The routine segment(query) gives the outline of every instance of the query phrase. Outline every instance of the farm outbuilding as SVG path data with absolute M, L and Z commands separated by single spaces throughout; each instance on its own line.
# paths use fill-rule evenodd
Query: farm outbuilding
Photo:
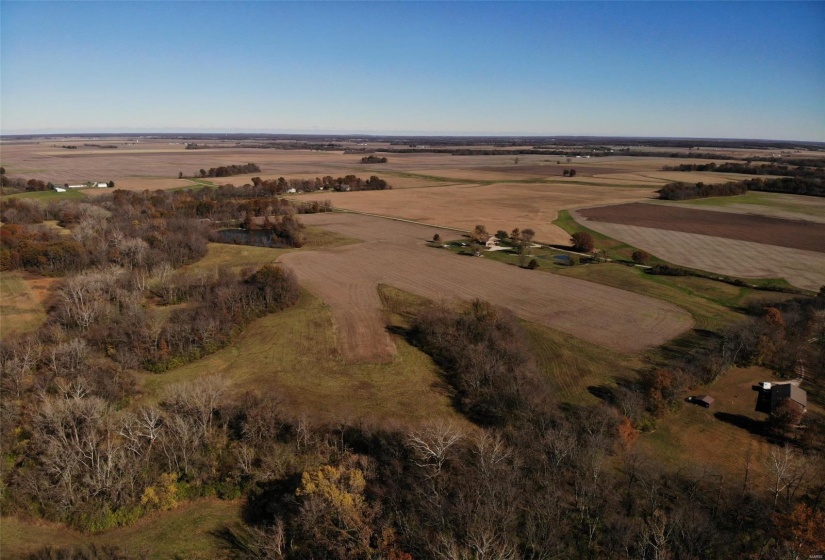
M 705 408 L 710 408 L 713 403 L 716 402 L 714 398 L 707 395 L 702 396 L 692 396 L 687 398 L 686 400 L 691 403 L 696 404 Z
M 770 414 L 785 400 L 789 399 L 797 404 L 801 407 L 803 412 L 807 410 L 807 395 L 806 391 L 800 388 L 797 383 L 788 382 L 776 384 L 777 383 L 761 383 L 755 388 L 759 391 L 755 411 Z
M 710 407 L 714 402 L 716 400 L 712 397 L 706 395 L 704 396 L 699 397 L 694 401 L 698 404 L 706 408 L 710 408 Z

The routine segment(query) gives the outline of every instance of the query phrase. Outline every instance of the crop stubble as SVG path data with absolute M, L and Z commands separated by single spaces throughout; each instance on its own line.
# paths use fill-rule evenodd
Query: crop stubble
M 650 220 L 637 219 L 618 207 L 570 212 L 574 219 L 594 230 L 637 247 L 675 264 L 741 278 L 784 278 L 794 286 L 816 291 L 825 283 L 825 245 L 812 244 L 811 240 L 822 239 L 825 228 L 821 223 L 808 222 L 804 226 L 794 221 L 714 211 L 701 211 L 667 207 L 660 205 L 639 205 L 650 207 L 639 212 Z M 688 213 L 663 223 L 654 216 L 664 216 L 670 209 Z M 712 214 L 716 219 L 705 221 L 707 228 L 700 228 L 702 214 Z M 618 223 L 598 221 L 592 216 L 608 215 Z M 764 241 L 782 242 L 792 247 L 769 244 Z M 811 234 L 810 239 L 801 239 L 806 232 Z M 793 244 L 811 249 L 793 248 Z M 645 227 L 639 224 L 655 225 L 659 227 Z M 722 235 L 740 237 L 731 239 Z M 691 219 L 695 212 L 697 221 Z M 762 239 L 761 244 L 753 239 Z
M 288 253 L 278 260 L 296 273 L 301 283 L 329 305 L 335 319 L 343 356 L 348 362 L 391 360 L 395 350 L 384 324 L 377 284 L 385 284 L 438 301 L 443 300 L 480 298 L 510 309 L 524 319 L 566 332 L 589 342 L 623 352 L 635 352 L 664 342 L 691 327 L 692 320 L 689 314 L 675 306 L 654 299 L 594 283 L 526 270 L 475 257 L 459 257 L 449 252 L 427 247 L 424 242 L 436 231 L 426 226 L 365 216 L 335 213 L 304 216 L 307 224 L 326 228 L 350 237 L 364 239 L 364 243 L 326 251 Z

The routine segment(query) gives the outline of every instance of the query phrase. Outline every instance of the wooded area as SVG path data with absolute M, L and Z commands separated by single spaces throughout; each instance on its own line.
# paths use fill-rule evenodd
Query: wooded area
M 185 269 L 203 257 L 217 223 L 300 233 L 298 214 L 326 209 L 323 203 L 294 204 L 277 196 L 278 182 L 254 181 L 252 185 L 168 192 L 105 192 L 91 202 L 60 201 L 42 205 L 16 198 L 2 201 L 2 270 L 22 269 L 60 278 L 47 307 L 47 320 L 34 334 L 2 339 L 0 443 L 4 454 L 2 507 L 3 513 L 64 522 L 87 532 L 104 531 L 177 506 L 181 501 L 207 496 L 245 500 L 243 524 L 226 528 L 220 537 L 237 558 L 411 559 L 524 558 L 704 559 L 801 557 L 822 550 L 825 428 L 818 415 L 807 413 L 803 430 L 796 410 L 780 410 L 752 431 L 774 442 L 761 462 L 771 485 L 758 487 L 749 476 L 751 459 L 744 457 L 740 477 L 703 470 L 665 468 L 659 458 L 631 450 L 638 433 L 654 430 L 685 390 L 715 381 L 732 367 L 760 364 L 789 376 L 803 359 L 812 385 L 821 388 L 825 369 L 824 294 L 771 305 L 753 303 L 744 322 L 705 336 L 701 345 L 642 368 L 637 379 L 592 388 L 599 405 L 559 403 L 553 382 L 537 368 L 537 358 L 521 323 L 510 312 L 482 302 L 415 307 L 396 332 L 432 358 L 462 420 L 414 426 L 326 422 L 294 412 L 272 386 L 237 395 L 225 378 L 205 372 L 196 379 L 169 384 L 155 400 L 142 398 L 135 376 L 141 369 L 160 376 L 230 344 L 254 318 L 293 306 L 301 292 L 293 276 L 275 265 L 241 271 Z M 529 245 L 533 230 L 496 234 Z M 576 236 L 579 250 L 593 249 L 592 235 Z M 99 550 L 92 558 L 127 558 L 118 552 Z M 473 234 L 481 241 L 490 236 L 481 225 Z M 42 551 L 33 558 L 50 558 L 61 552 Z M 52 219 L 64 229 L 43 225 Z

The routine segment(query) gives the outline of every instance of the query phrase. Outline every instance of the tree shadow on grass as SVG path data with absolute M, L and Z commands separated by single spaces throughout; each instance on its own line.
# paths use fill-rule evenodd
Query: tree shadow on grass
M 632 391 L 638 391 L 638 381 L 625 377 L 616 376 L 612 378 L 614 385 L 605 384 L 588 386 L 587 389 L 590 394 L 610 405 L 617 406 L 621 397 L 623 390 Z
M 588 392 L 592 395 L 608 404 L 615 404 L 616 398 L 613 387 L 606 385 L 592 385 L 587 387 Z
M 745 430 L 754 435 L 765 436 L 765 422 L 753 419 L 749 417 L 739 414 L 734 414 L 723 412 L 715 412 L 714 417 L 719 420 Z

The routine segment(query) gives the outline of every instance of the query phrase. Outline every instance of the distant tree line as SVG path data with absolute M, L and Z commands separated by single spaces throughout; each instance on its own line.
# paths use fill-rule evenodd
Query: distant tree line
M 215 178 L 226 177 L 243 174 L 260 172 L 261 171 L 258 165 L 253 163 L 248 163 L 243 165 L 235 165 L 215 167 L 209 169 L 208 171 L 202 168 L 199 171 L 192 175 L 192 177 L 211 178 Z M 184 178 L 183 172 L 179 173 L 179 178 Z
M 708 185 L 702 182 L 692 184 L 679 182 L 667 184 L 661 189 L 657 191 L 660 199 L 669 200 L 682 200 L 718 196 L 732 196 L 746 193 L 748 191 L 770 192 L 825 197 L 825 179 L 796 177 L 781 177 L 765 179 L 757 178 L 734 182 Z
M 713 162 L 705 164 L 683 164 L 676 166 L 666 166 L 661 169 L 665 171 L 683 171 L 687 172 L 696 171 L 708 171 L 726 173 L 734 173 L 758 175 L 771 175 L 789 177 L 814 178 L 825 178 L 825 167 L 815 166 L 810 167 L 800 166 L 793 167 L 786 164 L 772 163 L 754 166 L 747 163 L 733 162 L 718 164 Z
M 355 175 L 349 175 L 342 177 L 335 178 L 331 176 L 317 177 L 313 179 L 292 179 L 288 180 L 282 177 L 271 180 L 264 180 L 259 177 L 252 177 L 253 187 L 265 189 L 270 194 L 282 194 L 290 192 L 311 192 L 328 190 L 337 192 L 367 190 L 387 190 L 393 188 L 386 181 L 377 176 L 373 175 L 366 181 Z
M 745 184 L 738 182 L 731 182 L 723 184 L 706 184 L 702 182 L 698 182 L 694 184 L 679 182 L 675 182 L 666 185 L 657 191 L 660 200 L 684 200 L 717 196 L 732 196 L 744 194 L 748 190 Z
M 389 162 L 386 157 L 382 157 L 372 155 L 361 158 L 361 163 L 370 164 L 381 164 Z
M 94 147 L 102 149 L 115 149 L 119 148 L 119 146 L 115 144 L 93 144 L 85 143 L 84 146 L 89 147 Z

